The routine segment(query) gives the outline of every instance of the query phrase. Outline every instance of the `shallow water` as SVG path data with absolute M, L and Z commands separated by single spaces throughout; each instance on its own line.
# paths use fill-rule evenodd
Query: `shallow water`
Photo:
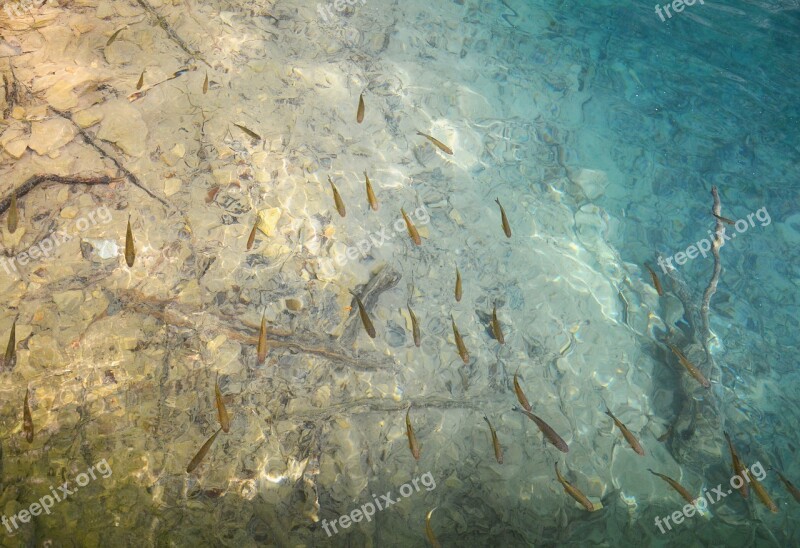
M 0 345 L 15 327 L 15 356 L 1 360 L 3 546 L 426 546 L 426 518 L 441 545 L 786 546 L 799 542 L 798 506 L 777 475 L 800 481 L 795 455 L 798 246 L 798 3 L 696 3 L 662 21 L 649 4 L 601 2 L 357 2 L 326 5 L 294 2 L 21 1 L 0 9 L 3 126 L 0 132 L 2 236 Z M 733 473 L 724 431 L 779 509 L 772 514 L 751 489 L 748 500 L 726 490 Z M 721 274 L 706 314 L 701 304 L 715 266 L 713 256 L 678 257 L 722 227 L 731 238 L 720 249 Z M 689 518 L 674 517 L 687 503 L 648 468 L 676 479 L 694 498 L 722 487 L 723 497 Z M 536 413 L 570 446 L 559 452 L 529 419 L 515 411 L 514 374 Z M 215 382 L 232 420 L 191 473 L 186 466 L 219 427 Z M 678 347 L 712 384 L 708 391 L 682 367 L 666 343 Z M 605 413 L 606 405 L 643 445 L 645 456 L 637 456 Z M 553 464 L 596 508 L 589 513 L 558 484 Z M 367 336 L 351 291 L 361 296 L 378 336 Z M 265 364 L 257 363 L 257 344 L 263 315 L 269 347 Z M 720 215 L 740 223 L 732 227 L 712 217 L 712 186 L 719 188 Z M 495 305 L 506 343 L 498 344 L 489 325 Z M 17 192 L 19 227 L 9 231 L 10 196 Z M 484 414 L 496 430 L 504 455 L 498 464 Z M 406 415 L 421 448 L 419 461 L 408 448 Z M 23 422 L 26 387 L 34 436 L 28 443 Z M 136 252 L 132 268 L 125 261 L 128 219 Z M 420 247 L 409 238 L 401 207 L 421 234 Z M 375 212 L 366 200 L 365 170 L 380 204 Z M 414 346 L 409 306 L 420 322 L 421 347 Z M 347 216 L 337 213 L 328 177 L 340 192 Z M 465 341 L 467 364 L 457 353 L 453 323 Z M 659 297 L 644 264 L 658 271 L 664 294 Z M 505 238 L 497 198 L 507 215 L 513 235 Z M 432 135 L 454 151 L 449 155 L 416 132 Z M 455 268 L 462 274 L 463 297 L 454 299 Z M 356 108 L 363 92 L 365 120 L 356 122 Z

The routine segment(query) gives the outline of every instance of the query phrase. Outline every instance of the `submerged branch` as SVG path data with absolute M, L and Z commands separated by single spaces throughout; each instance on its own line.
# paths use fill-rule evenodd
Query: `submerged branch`
M 130 182 L 141 189 L 151 197 L 157 200 L 170 210 L 175 210 L 173 206 L 144 186 L 136 176 L 124 167 L 120 161 L 100 147 L 92 136 L 82 127 L 74 122 L 70 113 L 58 110 L 51 106 L 49 108 L 59 116 L 71 122 L 86 143 L 100 153 L 101 156 L 111 161 L 124 176 Z
M 255 347 L 258 341 L 258 329 L 254 328 L 235 320 L 217 316 L 200 309 L 189 309 L 185 306 L 179 305 L 168 299 L 165 300 L 145 297 L 137 291 L 123 290 L 117 294 L 125 304 L 125 309 L 152 316 L 166 324 L 178 327 L 199 330 L 202 321 L 202 329 L 210 329 L 223 334 L 232 340 Z M 308 332 L 294 332 L 271 328 L 267 328 L 267 344 L 273 348 L 283 348 L 320 357 L 361 371 L 375 371 L 381 369 L 396 369 L 396 362 L 386 357 L 373 354 L 354 355 L 342 348 L 332 340 L 328 341 L 316 334 Z
M 712 276 L 704 294 L 700 311 L 701 321 L 701 332 L 702 340 L 700 341 L 706 354 L 707 361 L 713 364 L 709 348 L 709 343 L 712 337 L 709 325 L 709 321 L 708 317 L 709 313 L 710 300 L 716 291 L 721 271 L 721 264 L 719 250 L 722 244 L 725 230 L 723 222 L 720 220 L 721 210 L 721 206 L 716 186 L 712 186 L 711 192 L 713 199 L 713 213 L 716 219 L 715 236 L 712 243 L 712 253 L 714 257 L 714 267 Z
M 14 190 L 6 197 L 0 200 L 0 214 L 4 213 L 10 206 L 11 199 L 11 195 L 15 194 L 18 199 L 24 196 L 40 184 L 48 182 L 52 182 L 64 184 L 81 184 L 90 185 L 109 184 L 117 179 L 106 175 L 98 177 L 61 176 L 52 174 L 34 175 L 26 180 L 21 186 Z

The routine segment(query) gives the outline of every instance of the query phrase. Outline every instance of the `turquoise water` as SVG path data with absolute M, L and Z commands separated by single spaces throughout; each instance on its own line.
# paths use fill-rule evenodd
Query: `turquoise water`
M 0 181 L 2 233 L 0 344 L 14 331 L 14 356 L 2 359 L 0 469 L 3 546 L 375 546 L 468 546 L 790 546 L 798 543 L 798 505 L 777 474 L 800 484 L 796 453 L 797 244 L 800 240 L 797 181 L 800 5 L 795 2 L 696 3 L 662 20 L 651 3 L 503 1 L 306 3 L 84 0 L 80 2 L 9 2 L 0 11 L 0 70 L 3 75 Z M 747 501 L 728 487 L 733 473 L 725 432 L 778 511 L 770 512 L 751 487 Z M 515 378 L 535 413 L 570 449 L 566 453 L 519 412 Z M 713 275 L 712 232 L 724 229 L 728 240 L 719 250 L 721 270 L 706 311 L 702 302 Z M 650 469 L 674 479 L 704 503 L 696 510 Z M 644 447 L 638 456 L 605 412 L 607 407 Z M 352 292 L 360 296 L 377 333 L 364 330 Z M 557 471 L 589 499 L 581 505 L 557 481 Z M 700 370 L 710 389 L 690 375 L 670 344 Z M 230 416 L 230 429 L 221 432 L 215 386 Z M 129 222 L 136 254 L 130 267 L 124 252 Z M 380 207 L 371 211 L 365 192 L 366 171 Z M 712 217 L 712 186 L 718 190 L 720 214 L 734 226 Z M 419 231 L 421 246 L 410 239 L 401 207 Z M 19 198 L 18 227 L 11 230 L 11 194 Z M 268 347 L 263 361 L 257 356 L 262 318 Z M 420 323 L 421 345 L 414 345 L 410 308 Z M 513 235 L 505 237 L 496 198 L 502 205 Z M 501 345 L 490 324 L 495 309 L 504 337 Z M 330 185 L 335 184 L 347 214 L 338 213 Z M 658 295 L 645 264 L 657 272 L 664 295 Z M 462 278 L 463 297 L 454 298 L 456 267 Z M 469 355 L 459 355 L 454 325 Z M 364 100 L 364 121 L 356 121 L 360 95 Z M 408 419 L 420 451 L 409 446 Z M 504 453 L 498 459 L 488 421 Z M 201 461 L 192 458 L 214 437 Z M 443 142 L 440 149 L 417 131 Z

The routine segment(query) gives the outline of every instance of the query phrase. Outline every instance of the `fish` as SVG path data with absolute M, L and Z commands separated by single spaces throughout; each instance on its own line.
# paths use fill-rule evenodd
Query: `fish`
M 558 449 L 564 453 L 568 453 L 569 449 L 566 443 L 546 422 L 536 415 L 529 411 L 513 406 L 512 410 L 521 412 L 526 415 L 532 420 L 533 420 L 548 441 Z
M 258 223 L 259 219 L 257 217 L 252 229 L 249 235 L 246 248 L 248 251 L 252 249 L 256 235 L 257 231 Z
M 442 142 L 431 136 L 418 131 L 417 130 L 417 134 L 426 138 L 437 147 L 444 152 L 450 155 L 453 155 L 453 150 Z
M 346 217 L 346 211 L 345 206 L 341 197 L 330 176 L 327 176 L 332 189 L 333 193 L 334 200 L 336 208 L 341 217 Z
M 186 472 L 191 473 L 200 463 L 206 455 L 220 431 L 223 429 L 220 428 L 205 442 L 198 452 L 193 458 L 187 467 Z
M 772 500 L 766 490 L 756 478 L 751 476 L 750 481 L 754 490 L 761 501 L 772 513 L 776 513 L 779 511 L 777 506 Z
M 222 394 L 217 380 L 215 383 L 215 393 L 216 405 L 218 412 L 218 418 L 223 432 L 228 433 L 230 428 L 230 418 L 224 403 Z
M 645 264 L 645 266 L 649 272 L 651 276 L 653 284 L 659 296 L 663 296 L 663 289 L 659 279 L 657 275 L 650 266 Z
M 406 416 L 407 435 L 409 440 L 409 446 L 412 454 L 416 461 L 420 459 L 420 451 L 421 449 L 417 441 L 409 416 L 411 406 L 409 406 Z
M 129 268 L 133 266 L 136 254 L 132 232 L 130 218 L 130 214 L 129 216 L 126 233 L 125 256 L 126 262 Z
M 587 509 L 590 513 L 595 510 L 593 503 L 578 489 L 561 476 L 558 469 L 557 462 L 554 464 L 557 478 L 564 488 L 565 492 Z
M 469 363 L 469 355 L 465 345 L 455 323 L 454 319 L 451 314 L 452 326 L 458 353 L 465 365 Z
M 612 414 L 610 410 L 606 406 L 606 414 L 612 419 L 615 424 L 621 431 L 625 439 L 633 450 L 640 455 L 644 457 L 645 453 L 642 447 L 636 438 L 625 425 Z
M 207 93 L 209 85 L 209 81 L 208 74 L 206 71 L 205 76 L 205 77 L 202 88 L 202 93 L 205 94 Z
M 499 320 L 498 319 L 496 311 L 496 304 L 494 302 L 491 322 L 491 326 L 492 332 L 495 338 L 500 344 L 504 344 L 504 337 Z
M 127 25 L 122 27 L 113 33 L 106 43 L 106 47 L 110 46 L 117 38 L 121 32 L 127 28 Z
M 421 245 L 421 239 L 418 232 L 416 228 L 412 222 L 408 217 L 405 212 L 403 208 L 401 208 L 401 213 L 405 221 L 409 235 L 417 246 Z
M 16 357 L 16 343 L 15 334 L 16 318 L 12 324 L 11 331 L 4 358 L 3 364 L 5 368 L 9 368 L 13 367 Z
M 425 522 L 426 526 L 426 535 L 428 540 L 433 548 L 441 548 L 441 545 L 438 541 L 435 536 L 430 522 L 433 511 L 439 507 L 435 507 L 427 513 Z
M 250 137 L 257 140 L 261 141 L 261 136 L 244 126 L 237 123 L 232 124 L 234 125 L 240 129 L 246 134 Z
M 749 490 L 747 478 L 746 469 L 739 457 L 732 443 L 732 441 L 728 433 L 724 431 L 724 435 L 727 441 L 732 461 L 732 466 L 734 473 L 740 477 L 742 481 L 742 485 L 738 490 L 743 498 L 747 499 L 749 494 Z
M 144 83 L 144 74 L 146 69 L 142 71 L 142 72 L 136 86 L 136 90 L 140 90 L 142 87 Z
M 11 204 L 8 209 L 8 231 L 12 234 L 17 231 L 17 225 L 19 222 L 19 209 L 17 209 L 17 195 L 12 193 L 11 198 Z
M 512 234 L 508 220 L 505 212 L 503 207 L 499 201 L 499 198 L 496 198 L 496 202 L 500 208 L 502 222 L 502 226 L 505 234 L 507 238 L 510 238 Z
M 525 410 L 531 412 L 532 408 L 529 402 L 521 388 L 520 384 L 518 382 L 518 378 L 516 373 L 513 380 L 514 384 L 514 389 L 518 400 L 520 404 Z
M 257 364 L 263 364 L 266 358 L 268 351 L 268 346 L 266 336 L 266 324 L 265 311 L 262 316 L 257 347 Z
M 782 475 L 779 471 L 775 470 L 778 475 L 780 479 L 784 484 L 786 488 L 797 502 L 800 502 L 800 490 L 794 486 L 792 482 Z
M 373 211 L 378 211 L 379 205 L 376 197 L 372 188 L 372 186 L 368 176 L 366 170 L 364 172 L 366 183 L 366 191 L 368 199 L 369 204 Z
M 25 434 L 26 441 L 29 443 L 32 443 L 34 438 L 34 427 L 31 413 L 29 405 L 29 389 L 26 389 L 26 392 L 24 400 L 23 415 L 23 430 Z
M 499 464 L 503 464 L 503 452 L 495 429 L 485 414 L 483 417 L 490 429 L 494 451 L 496 459 Z
M 666 430 L 662 435 L 657 438 L 657 441 L 662 442 L 666 440 L 671 436 L 677 421 L 677 417 L 673 422 L 669 424 L 668 428 Z
M 370 337 L 374 339 L 376 336 L 376 332 L 373 324 L 369 317 L 365 308 L 361 300 L 354 292 L 350 291 L 350 292 L 356 299 L 359 310 L 359 314 L 363 325 L 366 331 Z
M 357 123 L 362 123 L 364 118 L 365 110 L 365 106 L 363 96 L 363 91 L 360 95 L 357 111 Z
M 725 217 L 723 217 L 712 212 L 712 215 L 719 220 L 729 225 L 735 225 L 735 221 Z
M 460 272 L 458 268 L 456 268 L 456 272 L 455 295 L 456 302 L 460 302 L 462 295 L 462 282 Z
M 679 483 L 673 479 L 663 474 L 658 473 L 648 468 L 651 473 L 659 477 L 666 482 L 686 500 L 690 504 L 694 504 L 694 499 L 691 495 L 686 488 L 685 488 Z
M 696 366 L 690 362 L 682 352 L 672 344 L 667 344 L 678 357 L 679 361 L 690 374 L 705 388 L 710 388 L 710 382 L 707 380 Z
M 407 308 L 411 319 L 412 327 L 413 339 L 416 346 L 420 348 L 421 342 L 421 338 L 419 325 L 416 317 L 409 304 L 407 304 Z

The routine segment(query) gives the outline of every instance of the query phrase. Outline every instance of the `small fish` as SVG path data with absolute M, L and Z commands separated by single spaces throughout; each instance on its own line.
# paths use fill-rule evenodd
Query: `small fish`
M 125 250 L 125 256 L 126 262 L 129 268 L 133 267 L 134 262 L 136 255 L 131 225 L 130 218 L 130 214 L 127 225 L 126 239 Z
M 491 326 L 492 332 L 495 338 L 500 344 L 504 344 L 504 336 L 501 327 L 501 325 L 498 319 L 496 311 L 496 304 L 494 302 L 491 322 Z
M 18 226 L 18 209 L 16 193 L 12 194 L 8 217 L 7 219 L 8 229 L 10 233 L 14 233 Z
M 218 412 L 218 417 L 222 430 L 226 433 L 228 433 L 230 428 L 230 418 L 224 403 L 222 394 L 217 380 L 215 383 L 215 393 L 216 405 Z
M 615 424 L 621 431 L 624 437 L 634 451 L 640 455 L 644 457 L 645 453 L 642 447 L 636 438 L 624 424 L 613 415 L 606 406 L 606 414 L 612 419 Z
M 327 176 L 332 189 L 336 208 L 341 217 L 346 217 L 346 211 L 345 206 L 341 197 L 339 193 L 330 176 Z
M 357 123 L 360 123 L 359 124 L 363 122 L 365 110 L 365 106 L 363 96 L 363 91 L 360 96 L 357 111 Z
M 659 477 L 666 482 L 686 500 L 690 504 L 694 504 L 694 499 L 686 488 L 673 479 L 665 475 L 655 472 L 651 469 L 647 468 L 651 473 Z
M 496 198 L 496 202 L 500 208 L 502 222 L 502 226 L 505 234 L 507 238 L 510 238 L 512 234 L 508 220 L 505 212 L 503 207 L 500 203 L 498 198 Z
M 515 373 L 513 383 L 514 381 L 514 389 L 520 404 L 525 410 L 531 412 L 532 408 L 522 389 L 518 381 L 517 373 L 516 375 Z
M 359 310 L 360 317 L 363 325 L 366 331 L 370 337 L 374 339 L 376 336 L 376 332 L 374 327 L 360 298 L 354 293 L 351 290 L 350 292 L 356 299 Z
M 734 473 L 740 477 L 742 481 L 742 486 L 738 489 L 741 495 L 744 499 L 748 499 L 749 492 L 748 481 L 745 480 L 749 477 L 745 474 L 746 469 L 736 452 L 729 435 L 725 430 L 724 435 L 727 441 L 732 461 L 732 466 Z
M 705 388 L 710 388 L 710 383 L 695 365 L 691 363 L 681 351 L 670 343 L 669 346 L 679 359 L 679 361 L 690 374 Z
M 729 225 L 735 225 L 735 221 L 732 220 L 725 217 L 723 217 L 712 212 L 712 215 L 719 220 Z
M 268 350 L 266 335 L 266 322 L 265 313 L 266 312 L 262 313 L 262 317 L 257 348 L 257 361 L 259 365 L 263 364 L 266 358 Z
M 495 429 L 491 423 L 486 415 L 482 416 L 489 426 L 492 438 L 492 441 L 496 459 L 499 464 L 503 464 L 503 452 Z
M 29 405 L 29 389 L 26 389 L 26 392 L 24 400 L 23 415 L 23 430 L 25 434 L 25 437 L 28 443 L 32 443 L 34 438 L 34 427 L 31 413 Z
M 784 484 L 786 488 L 797 502 L 800 502 L 800 490 L 794 486 L 792 482 L 782 475 L 779 471 L 775 470 L 778 475 L 780 479 Z
M 457 266 L 456 271 L 455 296 L 456 302 L 460 302 L 462 295 L 462 282 L 460 272 Z
M 186 472 L 191 473 L 200 463 L 206 455 L 220 431 L 223 429 L 220 428 L 205 442 L 198 452 L 191 461 L 187 467 Z
M 246 248 L 248 251 L 252 249 L 255 239 L 256 236 L 259 219 L 257 217 L 250 234 L 249 235 Z
M 16 358 L 16 345 L 15 332 L 16 320 L 14 320 L 8 342 L 3 364 L 5 368 L 10 368 L 14 365 Z
M 433 531 L 431 524 L 431 518 L 433 511 L 439 507 L 435 507 L 427 513 L 425 522 L 426 524 L 426 535 L 428 540 L 433 548 L 441 548 L 441 545 L 436 538 Z
M 408 312 L 411 319 L 412 327 L 413 339 L 416 346 L 420 347 L 421 343 L 421 339 L 420 330 L 417 318 L 409 305 L 407 305 Z
M 127 26 L 123 26 L 112 34 L 106 44 L 107 47 L 111 45 L 117 38 L 120 33 L 127 28 Z
M 454 319 L 451 314 L 452 326 L 458 353 L 465 365 L 469 363 L 469 355 L 467 351 L 466 347 L 460 334 L 455 323 Z
M 221 188 L 220 186 L 213 186 L 209 191 L 206 196 L 205 201 L 207 204 L 213 202 L 218 193 L 220 192 Z
M 234 125 L 240 129 L 246 134 L 250 137 L 257 140 L 261 141 L 261 136 L 244 126 L 237 123 L 232 124 Z
M 146 69 L 144 70 L 143 70 L 137 83 L 136 88 L 137 92 L 139 89 L 140 91 L 143 86 L 144 82 L 144 74 Z
M 566 493 L 568 494 L 583 506 L 590 512 L 595 510 L 593 503 L 578 489 L 561 476 L 558 469 L 557 462 L 555 464 L 555 470 L 558 480 L 562 485 Z
M 533 420 L 548 441 L 558 449 L 564 453 L 568 453 L 569 449 L 565 441 L 543 420 L 529 411 L 513 406 L 512 410 L 521 412 Z
M 368 199 L 370 206 L 374 211 L 378 211 L 379 205 L 376 197 L 373 191 L 372 186 L 366 171 L 364 171 L 366 182 L 366 191 Z
M 776 513 L 779 511 L 777 505 L 774 503 L 765 489 L 758 480 L 754 477 L 750 476 L 750 481 L 754 490 L 761 501 L 771 512 Z
M 454 155 L 452 149 L 444 144 L 442 142 L 431 136 L 417 131 L 417 134 L 426 138 L 437 147 L 444 152 L 450 155 Z
M 667 429 L 662 435 L 657 438 L 657 441 L 662 442 L 663 442 L 669 438 L 672 434 L 673 430 L 674 430 L 675 422 L 672 422 Z
M 661 285 L 660 281 L 657 275 L 650 266 L 645 264 L 645 266 L 649 272 L 651 276 L 653 284 L 659 296 L 663 296 L 663 289 Z
M 409 406 L 406 416 L 407 435 L 409 440 L 409 446 L 412 454 L 416 461 L 420 459 L 420 447 L 415 436 L 414 432 L 409 416 L 411 406 Z
M 208 90 L 209 84 L 208 72 L 205 73 L 205 78 L 203 83 L 202 90 L 203 94 L 206 94 Z
M 409 235 L 417 246 L 421 245 L 421 239 L 418 232 L 416 228 L 412 222 L 408 217 L 405 212 L 403 208 L 401 208 L 401 213 L 405 221 Z

